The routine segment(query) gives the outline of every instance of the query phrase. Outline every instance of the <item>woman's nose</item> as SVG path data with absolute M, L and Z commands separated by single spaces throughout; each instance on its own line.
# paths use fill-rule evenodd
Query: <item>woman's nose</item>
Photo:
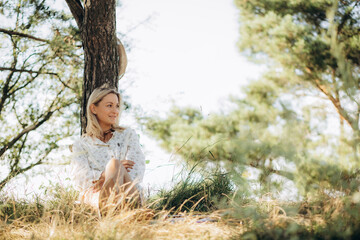
M 118 113 L 119 113 L 119 110 L 116 106 L 114 109 L 113 107 L 113 112 Z

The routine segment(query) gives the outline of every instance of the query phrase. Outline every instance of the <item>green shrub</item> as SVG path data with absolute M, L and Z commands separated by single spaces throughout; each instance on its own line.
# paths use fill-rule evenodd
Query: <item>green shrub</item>
M 244 226 L 247 230 L 232 239 L 323 239 L 357 239 L 360 234 L 360 203 L 354 199 L 354 196 L 336 197 L 323 196 L 321 198 L 310 201 L 304 201 L 300 203 L 281 203 L 277 201 L 252 201 L 251 206 L 243 206 L 244 209 L 249 208 L 253 209 L 254 216 L 247 215 L 242 218 Z M 297 208 L 297 213 L 289 214 L 285 209 Z M 241 219 L 240 215 L 236 216 Z
M 9 223 L 15 220 L 21 220 L 25 222 L 36 222 L 40 219 L 43 214 L 44 210 L 44 205 L 40 198 L 36 196 L 33 201 L 30 201 L 22 199 L 18 200 L 13 197 L 6 197 L 2 196 L 0 200 L 0 220 Z
M 195 211 L 204 212 L 218 209 L 218 204 L 228 200 L 228 196 L 233 192 L 233 187 L 231 182 L 228 177 L 227 173 L 223 173 L 221 170 L 216 170 L 210 173 L 203 170 L 197 170 L 195 165 L 189 172 L 184 179 L 182 179 L 175 184 L 173 188 L 169 190 L 165 189 L 161 189 L 156 196 L 152 197 L 150 201 L 154 203 L 150 207 L 159 210 L 171 210 L 171 212 L 185 211 Z

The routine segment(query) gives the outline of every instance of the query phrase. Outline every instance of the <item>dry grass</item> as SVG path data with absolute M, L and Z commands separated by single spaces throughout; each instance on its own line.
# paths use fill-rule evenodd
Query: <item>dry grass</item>
M 191 217 L 187 217 L 184 221 L 172 222 L 165 220 L 140 220 L 139 217 L 142 213 L 137 210 L 123 212 L 116 216 L 110 218 L 100 219 L 93 217 L 83 221 L 75 222 L 64 221 L 61 217 L 54 216 L 50 219 L 44 219 L 38 223 L 28 223 L 19 221 L 15 221 L 11 224 L 2 224 L 1 229 L 2 239 L 228 239 L 241 231 L 240 227 L 230 226 L 223 222 L 200 223 L 196 223 L 197 218 Z
M 65 202 L 56 202 L 56 206 L 52 205 L 45 206 L 40 216 L 38 216 L 40 211 L 33 206 L 29 206 L 26 210 L 22 209 L 23 213 L 14 219 L 10 220 L 5 218 L 0 222 L 0 238 L 3 239 L 229 239 L 242 231 L 242 225 L 231 223 L 227 220 L 222 219 L 219 212 L 205 215 L 197 215 L 194 213 L 183 213 L 172 218 L 168 211 L 155 211 L 147 208 L 133 209 L 126 209 L 120 210 L 115 213 L 111 213 L 104 217 L 100 217 L 98 212 L 85 205 L 71 204 Z M 205 222 L 201 223 L 197 221 L 205 219 Z M 14 208 L 20 207 L 14 205 Z
M 97 211 L 88 206 L 74 203 L 77 196 L 71 192 L 59 188 L 52 199 L 44 201 L 37 200 L 30 202 L 8 199 L 0 199 L 0 239 L 291 239 L 328 239 L 332 238 L 349 239 L 360 234 L 359 214 L 360 204 L 349 197 L 339 198 L 323 198 L 319 201 L 290 203 L 273 200 L 259 200 L 237 205 L 233 203 L 234 209 L 210 212 L 177 212 L 177 215 L 170 215 L 171 210 L 155 210 L 148 208 L 131 209 L 126 206 L 120 210 L 112 210 L 105 216 L 101 217 Z M 237 219 L 228 217 L 230 211 Z

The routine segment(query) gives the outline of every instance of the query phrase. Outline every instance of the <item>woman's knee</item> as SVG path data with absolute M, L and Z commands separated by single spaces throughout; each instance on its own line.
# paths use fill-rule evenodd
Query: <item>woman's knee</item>
M 107 163 L 106 168 L 107 169 L 115 169 L 119 168 L 120 162 L 119 160 L 113 158 Z
M 126 170 L 124 166 L 119 160 L 115 159 L 112 159 L 107 163 L 106 168 L 106 172 L 111 172 L 113 173 L 118 172 L 122 173 L 120 172 L 126 172 Z
M 113 159 L 111 159 L 107 164 L 105 168 L 105 175 L 107 178 L 115 174 L 119 171 L 120 165 L 120 164 L 119 160 Z

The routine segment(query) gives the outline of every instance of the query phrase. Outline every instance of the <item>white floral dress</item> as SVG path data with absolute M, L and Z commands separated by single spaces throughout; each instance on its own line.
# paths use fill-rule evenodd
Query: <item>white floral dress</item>
M 130 160 L 135 162 L 133 169 L 128 169 L 130 170 L 129 174 L 132 180 L 137 183 L 137 188 L 141 191 L 141 183 L 143 179 L 145 170 L 145 158 L 140 146 L 138 136 L 134 130 L 130 128 L 128 128 L 121 132 L 115 130 L 109 141 L 105 143 L 98 139 L 87 136 L 82 136 L 81 138 L 74 142 L 72 150 L 73 150 L 73 156 L 71 161 L 72 169 L 71 175 L 75 188 L 80 191 L 80 197 L 82 197 L 93 184 L 93 182 L 99 179 L 101 174 L 105 169 L 107 163 L 113 156 L 117 159 L 124 160 L 122 159 Z M 91 196 L 90 204 L 96 206 L 98 197 L 98 196 Z

